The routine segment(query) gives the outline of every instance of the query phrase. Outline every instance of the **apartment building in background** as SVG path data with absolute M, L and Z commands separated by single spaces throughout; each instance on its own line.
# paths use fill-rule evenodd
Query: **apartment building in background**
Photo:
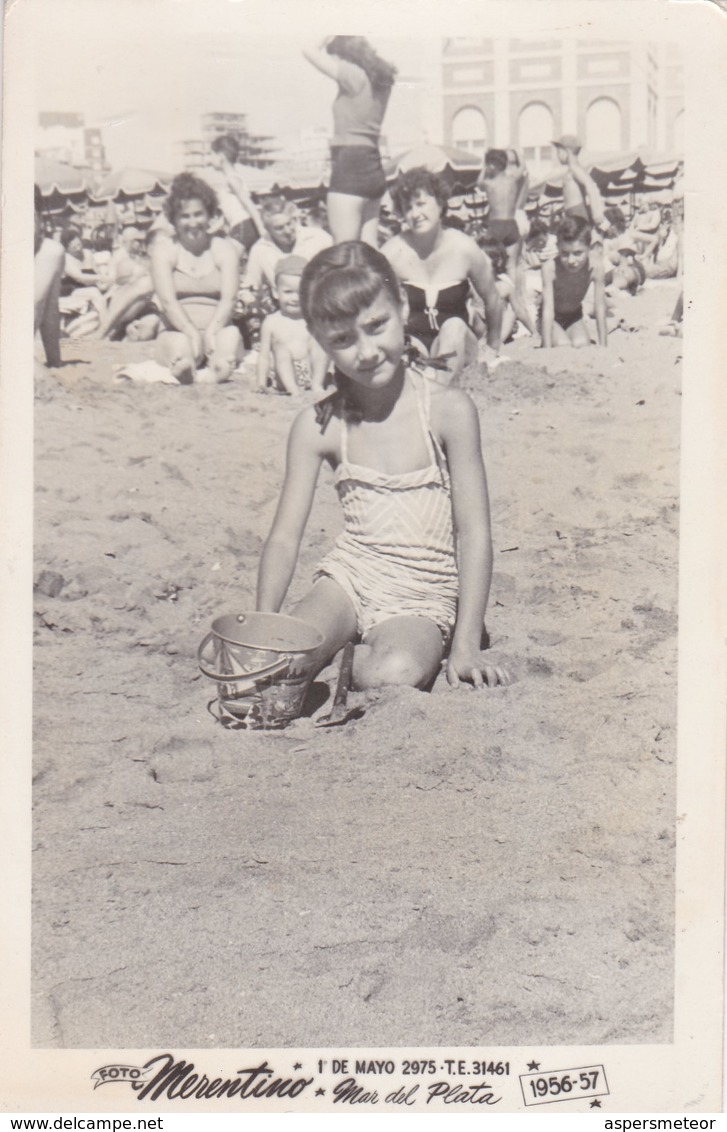
M 265 168 L 271 165 L 275 160 L 271 136 L 251 134 L 248 127 L 247 114 L 235 111 L 216 111 L 203 114 L 200 121 L 201 125 L 200 135 L 196 138 L 183 140 L 179 143 L 181 151 L 181 163 L 185 169 L 200 169 L 210 164 L 211 144 L 215 138 L 227 134 L 235 136 L 240 144 L 240 163 L 258 168 Z
M 35 152 L 40 156 L 63 163 L 90 170 L 94 177 L 100 179 L 108 173 L 110 167 L 108 163 L 101 129 L 85 127 L 84 115 L 80 113 L 44 111 L 39 113 Z
M 578 135 L 589 154 L 615 154 L 641 147 L 665 153 L 682 153 L 684 118 L 683 66 L 678 45 L 594 40 L 451 38 L 444 41 L 441 59 L 441 83 L 444 143 L 483 154 L 487 147 L 517 147 L 535 174 L 545 172 L 553 164 L 552 140 L 565 133 Z

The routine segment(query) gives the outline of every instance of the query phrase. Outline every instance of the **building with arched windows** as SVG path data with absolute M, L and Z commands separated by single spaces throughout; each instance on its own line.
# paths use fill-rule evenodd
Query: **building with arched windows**
M 531 169 L 544 171 L 553 161 L 552 140 L 565 133 L 578 135 L 586 151 L 600 155 L 644 147 L 659 151 L 682 152 L 684 99 L 681 54 L 677 45 L 579 40 L 450 38 L 444 41 L 442 59 L 443 142 L 484 155 L 486 147 L 518 147 Z

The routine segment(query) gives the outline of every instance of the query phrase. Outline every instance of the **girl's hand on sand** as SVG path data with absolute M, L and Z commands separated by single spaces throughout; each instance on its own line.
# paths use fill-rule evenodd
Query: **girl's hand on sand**
M 446 667 L 446 676 L 451 687 L 456 688 L 463 681 L 469 682 L 476 688 L 501 686 L 512 684 L 513 677 L 507 669 L 496 663 L 495 659 L 487 660 L 479 653 L 460 653 L 454 650 L 450 654 Z

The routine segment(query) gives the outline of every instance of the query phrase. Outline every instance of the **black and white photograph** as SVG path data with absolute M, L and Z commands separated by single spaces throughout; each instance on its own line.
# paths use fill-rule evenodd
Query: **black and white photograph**
M 10 500 L 2 598 L 13 618 L 5 692 L 11 711 L 9 814 L 17 836 L 18 974 L 7 1001 L 17 1003 L 21 1050 L 10 1108 L 97 1109 L 528 1112 L 717 1111 L 721 1105 L 721 989 L 722 902 L 724 771 L 724 600 L 720 604 L 719 396 L 724 220 L 713 211 L 724 159 L 697 74 L 695 39 L 707 61 L 724 49 L 724 17 L 711 5 L 632 3 L 521 4 L 317 6 L 230 0 L 22 0 L 5 8 L 3 295 L 3 500 Z M 33 1093 L 34 1066 L 54 1066 L 60 1083 Z

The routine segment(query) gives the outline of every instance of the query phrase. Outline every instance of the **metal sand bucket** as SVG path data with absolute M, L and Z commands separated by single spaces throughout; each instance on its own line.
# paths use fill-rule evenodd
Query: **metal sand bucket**
M 299 715 L 314 672 L 315 653 L 325 638 L 320 631 L 300 619 L 273 613 L 241 613 L 221 616 L 213 621 L 212 627 L 199 646 L 197 657 L 201 673 L 217 683 L 217 699 L 210 702 L 209 709 L 222 724 L 232 728 L 275 729 L 284 727 Z

